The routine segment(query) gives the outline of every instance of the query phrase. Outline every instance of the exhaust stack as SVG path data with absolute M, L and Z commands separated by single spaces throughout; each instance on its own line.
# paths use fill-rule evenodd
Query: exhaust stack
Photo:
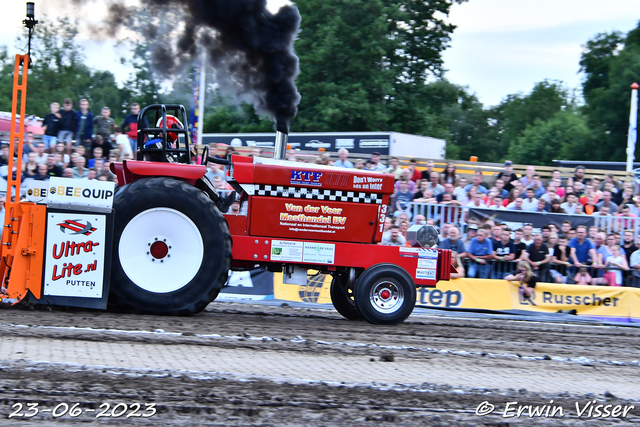
M 287 148 L 288 138 L 288 134 L 284 132 L 277 130 L 276 132 L 276 136 L 274 150 L 274 159 L 283 160 L 285 159 L 286 152 Z

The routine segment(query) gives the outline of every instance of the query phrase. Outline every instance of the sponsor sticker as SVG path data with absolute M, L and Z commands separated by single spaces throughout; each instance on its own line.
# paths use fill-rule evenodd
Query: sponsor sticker
M 48 193 L 49 185 L 48 181 L 38 181 L 33 179 L 29 179 L 26 183 L 27 190 L 26 193 L 26 197 L 27 201 L 32 202 L 46 202 Z
M 416 278 L 420 279 L 435 280 L 436 278 L 436 270 L 430 269 L 422 269 L 418 268 L 417 270 L 416 268 Z
M 418 252 L 419 248 L 403 247 L 399 247 L 399 255 L 403 257 L 418 257 Z
M 115 191 L 115 184 L 111 182 L 83 179 L 83 180 L 53 177 L 48 181 L 49 192 L 47 200 L 48 204 L 65 204 L 105 208 L 112 208 Z
M 271 260 L 276 261 L 281 261 L 302 262 L 303 246 L 303 242 L 298 242 L 278 240 L 272 240 L 271 247 Z
M 299 184 L 313 186 L 321 186 L 320 178 L 322 177 L 323 173 L 318 171 L 305 171 L 291 170 L 290 183 L 293 184 Z
M 437 260 L 435 259 L 424 259 L 420 258 L 422 259 L 418 259 L 418 268 L 423 269 L 436 269 L 437 267 Z
M 334 264 L 335 248 L 335 244 L 326 244 L 310 242 L 304 242 L 303 262 L 322 264 Z
M 389 147 L 389 140 L 387 139 L 360 139 L 359 143 L 359 147 L 362 148 L 385 148 Z
M 420 248 L 418 250 L 418 258 L 437 259 L 438 257 L 438 251 L 434 249 L 430 249 Z
M 352 138 L 336 138 L 335 141 L 335 145 L 336 149 L 342 148 L 349 149 L 353 149 L 355 145 L 354 142 L 355 140 Z

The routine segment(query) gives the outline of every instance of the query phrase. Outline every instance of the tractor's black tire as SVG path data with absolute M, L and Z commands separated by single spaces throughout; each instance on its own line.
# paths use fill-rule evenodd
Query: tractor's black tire
M 232 254 L 232 241 L 226 221 L 214 204 L 203 192 L 182 181 L 166 177 L 143 178 L 121 187 L 115 196 L 114 203 L 115 212 L 110 294 L 110 302 L 114 302 L 119 309 L 139 313 L 163 315 L 190 315 L 202 311 L 217 295 L 226 282 Z M 185 217 L 192 221 L 191 232 L 196 237 L 195 244 L 199 249 L 192 252 L 202 252 L 201 260 L 189 260 L 195 275 L 187 274 L 175 281 L 177 287 L 183 279 L 185 285 L 167 292 L 144 289 L 155 286 L 153 281 L 147 281 L 139 275 L 137 284 L 125 273 L 120 256 L 121 240 L 124 238 L 122 250 L 126 251 L 128 242 L 135 242 L 136 246 L 147 237 L 144 233 L 151 235 L 171 235 L 172 221 L 155 221 L 151 231 L 136 231 L 132 226 L 123 234 L 128 224 L 141 214 L 153 218 L 159 207 L 187 224 Z M 182 255 L 190 253 L 190 241 L 184 240 L 178 246 L 183 248 Z M 170 258 L 165 258 L 169 267 L 181 269 L 180 263 L 170 264 Z M 142 264 L 145 269 L 154 269 L 160 263 Z M 177 278 L 184 271 L 175 270 Z M 144 237 L 136 239 L 138 232 Z M 126 266 L 131 269 L 131 259 Z M 145 261 L 150 260 L 147 251 Z M 178 229 L 174 225 L 173 234 Z
M 330 293 L 333 306 L 342 316 L 349 320 L 361 320 L 362 317 L 353 299 L 353 292 L 347 288 L 343 278 L 335 275 L 331 282 Z
M 408 318 L 414 309 L 416 301 L 416 288 L 412 278 L 404 269 L 392 264 L 378 264 L 364 271 L 357 279 L 354 292 L 354 300 L 359 311 L 363 318 L 372 324 L 389 325 L 399 324 Z M 385 289 L 390 292 L 391 297 L 386 300 L 382 297 Z

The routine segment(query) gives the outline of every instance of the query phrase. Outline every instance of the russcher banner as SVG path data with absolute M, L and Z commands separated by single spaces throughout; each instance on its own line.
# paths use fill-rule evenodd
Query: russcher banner
M 418 288 L 417 306 L 457 309 L 480 309 L 497 311 L 518 310 L 555 313 L 559 310 L 576 310 L 578 315 L 603 320 L 623 322 L 640 322 L 640 289 L 618 287 L 566 285 L 538 283 L 531 297 L 526 299 L 520 294 L 518 283 L 503 280 L 463 279 L 438 282 L 436 288 Z
M 523 298 L 519 291 L 518 283 L 500 280 L 469 279 L 465 278 L 438 282 L 436 288 L 418 288 L 416 305 L 424 307 L 454 309 L 504 311 L 517 310 L 554 313 L 560 310 L 576 310 L 578 315 L 601 320 L 621 322 L 640 322 L 640 289 L 617 287 L 566 285 L 539 283 L 530 298 Z M 283 300 L 331 304 L 330 291 L 331 275 L 309 276 L 306 285 L 283 284 L 281 273 L 275 273 L 274 278 L 274 298 Z

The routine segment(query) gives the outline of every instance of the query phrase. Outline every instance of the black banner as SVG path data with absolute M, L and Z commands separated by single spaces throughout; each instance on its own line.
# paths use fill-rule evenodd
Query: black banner
M 341 148 L 345 148 L 351 153 L 371 154 L 378 151 L 381 155 L 388 155 L 390 147 L 390 133 L 328 133 L 324 134 L 320 133 L 310 134 L 290 133 L 288 137 L 288 144 L 291 148 L 306 151 L 317 151 L 322 148 L 329 152 L 334 152 Z M 203 144 L 222 143 L 232 146 L 243 146 L 263 148 L 273 148 L 275 143 L 275 131 L 274 133 L 236 134 L 203 134 Z
M 563 221 L 569 220 L 574 228 L 580 225 L 589 227 L 594 225 L 595 220 L 592 216 L 586 215 L 576 215 L 519 211 L 500 209 L 469 208 L 469 218 L 475 218 L 481 221 L 492 219 L 498 224 L 507 224 L 510 230 L 514 231 L 526 224 L 531 224 L 533 227 L 533 233 L 537 234 L 541 232 L 541 227 L 548 224 L 553 223 L 560 229 Z

